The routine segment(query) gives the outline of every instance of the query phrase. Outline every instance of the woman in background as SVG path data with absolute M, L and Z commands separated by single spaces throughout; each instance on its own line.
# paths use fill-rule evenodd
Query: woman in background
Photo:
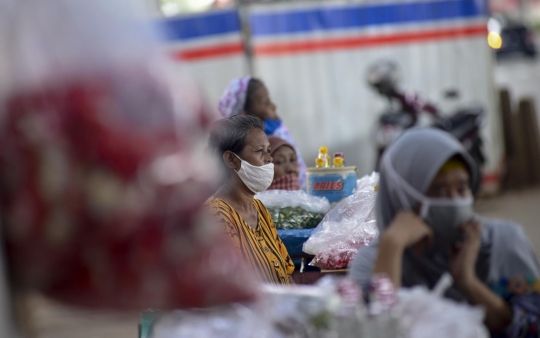
M 256 116 L 262 119 L 265 123 L 264 132 L 269 136 L 276 136 L 287 141 L 294 146 L 297 155 L 300 172 L 298 178 L 299 186 L 304 187 L 306 180 L 306 166 L 302 158 L 299 150 L 295 142 L 288 129 L 276 112 L 276 106 L 270 98 L 269 91 L 262 81 L 256 78 L 250 76 L 246 76 L 232 80 L 225 90 L 218 104 L 218 109 L 222 117 L 224 118 L 239 114 Z
M 294 147 L 286 141 L 276 136 L 269 136 L 268 140 L 270 144 L 271 151 L 271 155 L 273 159 L 274 169 L 274 178 L 268 190 L 299 190 L 299 183 L 298 179 L 299 175 L 299 169 L 298 158 Z

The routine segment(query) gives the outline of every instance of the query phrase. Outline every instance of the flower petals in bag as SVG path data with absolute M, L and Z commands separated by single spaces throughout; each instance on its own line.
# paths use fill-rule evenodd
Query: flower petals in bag
M 139 69 L 71 79 L 61 85 L 19 91 L 10 97 L 0 132 L 2 143 L 0 150 L 0 207 L 11 275 L 16 286 L 36 288 L 55 298 L 72 304 L 90 307 L 123 309 L 200 307 L 249 299 L 254 295 L 255 286 L 246 267 L 212 222 L 201 215 L 203 201 L 213 193 L 218 175 L 213 164 L 197 147 L 208 118 L 200 111 L 183 117 L 182 126 L 177 126 L 168 89 L 158 84 L 149 74 Z

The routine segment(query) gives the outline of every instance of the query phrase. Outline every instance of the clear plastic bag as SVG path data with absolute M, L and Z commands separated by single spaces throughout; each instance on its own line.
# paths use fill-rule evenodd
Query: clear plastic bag
M 441 287 L 439 281 L 438 285 L 433 292 L 428 290 L 424 287 L 416 287 L 409 289 L 400 289 L 398 293 L 400 318 L 400 327 L 403 338 L 424 338 L 431 337 L 452 338 L 456 337 L 471 338 L 487 338 L 489 335 L 483 323 L 485 312 L 482 308 L 456 302 L 442 297 L 445 287 Z M 451 285 L 451 276 L 448 281 Z M 450 275 L 445 275 L 444 279 Z
M 29 0 L 13 2 L 11 29 L 6 33 L 11 45 L 8 60 L 13 71 L 1 103 L 3 107 L 0 128 L 0 211 L 13 286 L 37 289 L 63 302 L 86 307 L 123 309 L 200 307 L 250 299 L 256 292 L 255 282 L 248 268 L 212 222 L 203 216 L 202 203 L 215 191 L 219 177 L 214 161 L 201 151 L 206 142 L 204 135 L 211 118 L 198 99 L 197 91 L 184 80 L 172 86 L 151 57 L 155 42 L 149 35 L 139 34 L 145 25 L 140 17 L 128 19 L 130 1 L 106 1 L 58 0 L 50 2 Z M 159 66 L 166 68 L 166 59 Z
M 321 251 L 317 254 L 315 256 L 310 263 L 310 265 L 318 267 L 322 269 L 333 270 L 346 269 L 351 261 L 353 261 L 360 244 L 352 242 L 347 239 L 345 243 L 336 245 L 331 248 Z
M 299 190 L 295 191 L 277 190 L 267 190 L 256 195 L 255 198 L 259 199 L 269 211 L 275 224 L 277 229 L 289 230 L 294 229 L 310 229 L 316 227 L 323 218 L 325 213 L 330 209 L 330 205 L 327 199 L 310 195 L 303 191 Z
M 256 303 L 242 304 L 237 303 L 224 306 L 205 309 L 196 309 L 177 311 L 163 314 L 154 321 L 149 331 L 149 338 L 257 338 L 271 338 L 273 329 L 270 321 L 268 317 L 268 310 L 263 307 L 267 302 L 260 301 Z
M 315 285 L 307 286 L 298 286 L 286 288 L 274 287 L 270 294 L 274 302 L 272 309 L 274 326 L 276 328 L 274 337 L 286 338 L 303 337 L 325 338 L 330 337 L 351 338 L 356 337 L 368 337 L 395 338 L 395 336 L 368 335 L 367 325 L 370 320 L 364 301 L 363 294 L 357 283 L 348 278 L 327 276 L 318 281 Z
M 360 246 L 366 245 L 378 236 L 378 230 L 375 219 L 374 210 L 377 191 L 375 187 L 378 183 L 378 173 L 373 173 L 358 180 L 358 190 L 352 195 L 338 203 L 334 208 L 329 211 L 303 247 L 303 252 L 316 256 L 310 264 L 325 269 L 335 269 L 346 268 Z
M 305 286 L 288 286 L 264 285 L 260 297 L 257 302 L 242 305 L 234 304 L 228 306 L 204 310 L 178 311 L 174 313 L 165 315 L 155 323 L 151 338 L 181 338 L 185 337 L 216 338 L 290 338 L 303 337 L 318 338 L 335 337 L 348 338 L 357 337 L 366 313 L 363 302 L 362 293 L 355 282 L 345 278 L 337 278 L 325 277 L 315 285 Z
M 386 276 L 378 275 L 372 277 L 369 292 L 365 298 L 357 283 L 347 278 L 324 277 L 314 285 L 306 286 L 287 286 L 265 285 L 257 302 L 243 305 L 235 304 L 211 309 L 180 311 L 165 315 L 155 323 L 152 338 L 169 338 L 198 337 L 227 338 L 231 337 L 252 338 L 294 338 L 298 337 L 323 338 L 329 337 L 350 338 L 356 337 L 373 338 L 415 338 L 434 337 L 451 338 L 455 337 L 476 338 L 487 338 L 489 334 L 483 325 L 484 309 L 454 302 L 441 297 L 446 287 L 453 282 L 445 276 L 432 292 L 422 287 L 394 290 L 392 283 Z M 369 300 L 369 304 L 364 304 L 365 299 Z
M 321 338 L 330 336 L 336 330 L 333 316 L 339 305 L 340 301 L 337 294 L 332 287 L 301 286 L 295 287 L 285 287 L 270 285 L 264 285 L 261 297 L 257 302 L 243 305 L 233 304 L 223 307 L 200 310 L 177 311 L 171 314 L 166 314 L 156 321 L 150 335 L 151 338 L 251 338 L 285 338 L 304 337 Z

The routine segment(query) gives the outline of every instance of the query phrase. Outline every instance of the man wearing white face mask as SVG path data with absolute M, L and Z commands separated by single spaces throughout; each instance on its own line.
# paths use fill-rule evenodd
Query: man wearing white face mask
M 386 151 L 381 162 L 379 191 L 376 204 L 376 216 L 381 235 L 377 242 L 358 252 L 350 270 L 350 275 L 363 286 L 368 285 L 371 274 L 381 273 L 388 275 L 396 287 L 422 285 L 432 289 L 443 274 L 449 271 L 455 282 L 446 292 L 446 297 L 483 306 L 486 310 L 485 323 L 495 337 L 513 337 L 540 324 L 540 295 L 519 290 L 502 290 L 497 286 L 500 280 L 530 280 L 534 282 L 540 278 L 540 267 L 529 242 L 520 227 L 508 222 L 480 219 L 473 211 L 473 193 L 471 189 L 479 178 L 473 161 L 463 147 L 450 135 L 442 131 L 428 128 L 420 128 L 407 131 Z
M 212 216 L 218 219 L 218 224 L 222 225 L 225 232 L 231 239 L 239 254 L 249 262 L 261 281 L 269 283 L 288 284 L 291 280 L 290 276 L 294 270 L 294 265 L 277 233 L 275 226 L 268 211 L 260 201 L 253 198 L 256 193 L 266 190 L 272 182 L 274 175 L 274 169 L 270 152 L 270 145 L 264 131 L 264 122 L 259 118 L 246 115 L 235 115 L 216 122 L 210 136 L 208 149 L 216 155 L 226 170 L 226 177 L 223 184 L 219 189 L 205 204 L 207 209 Z

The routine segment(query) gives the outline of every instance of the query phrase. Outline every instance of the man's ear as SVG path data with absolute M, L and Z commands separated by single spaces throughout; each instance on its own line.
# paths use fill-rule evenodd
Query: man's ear
M 224 162 L 227 167 L 231 169 L 236 170 L 239 161 L 238 159 L 233 152 L 229 151 L 227 151 L 223 153 L 222 157 Z

